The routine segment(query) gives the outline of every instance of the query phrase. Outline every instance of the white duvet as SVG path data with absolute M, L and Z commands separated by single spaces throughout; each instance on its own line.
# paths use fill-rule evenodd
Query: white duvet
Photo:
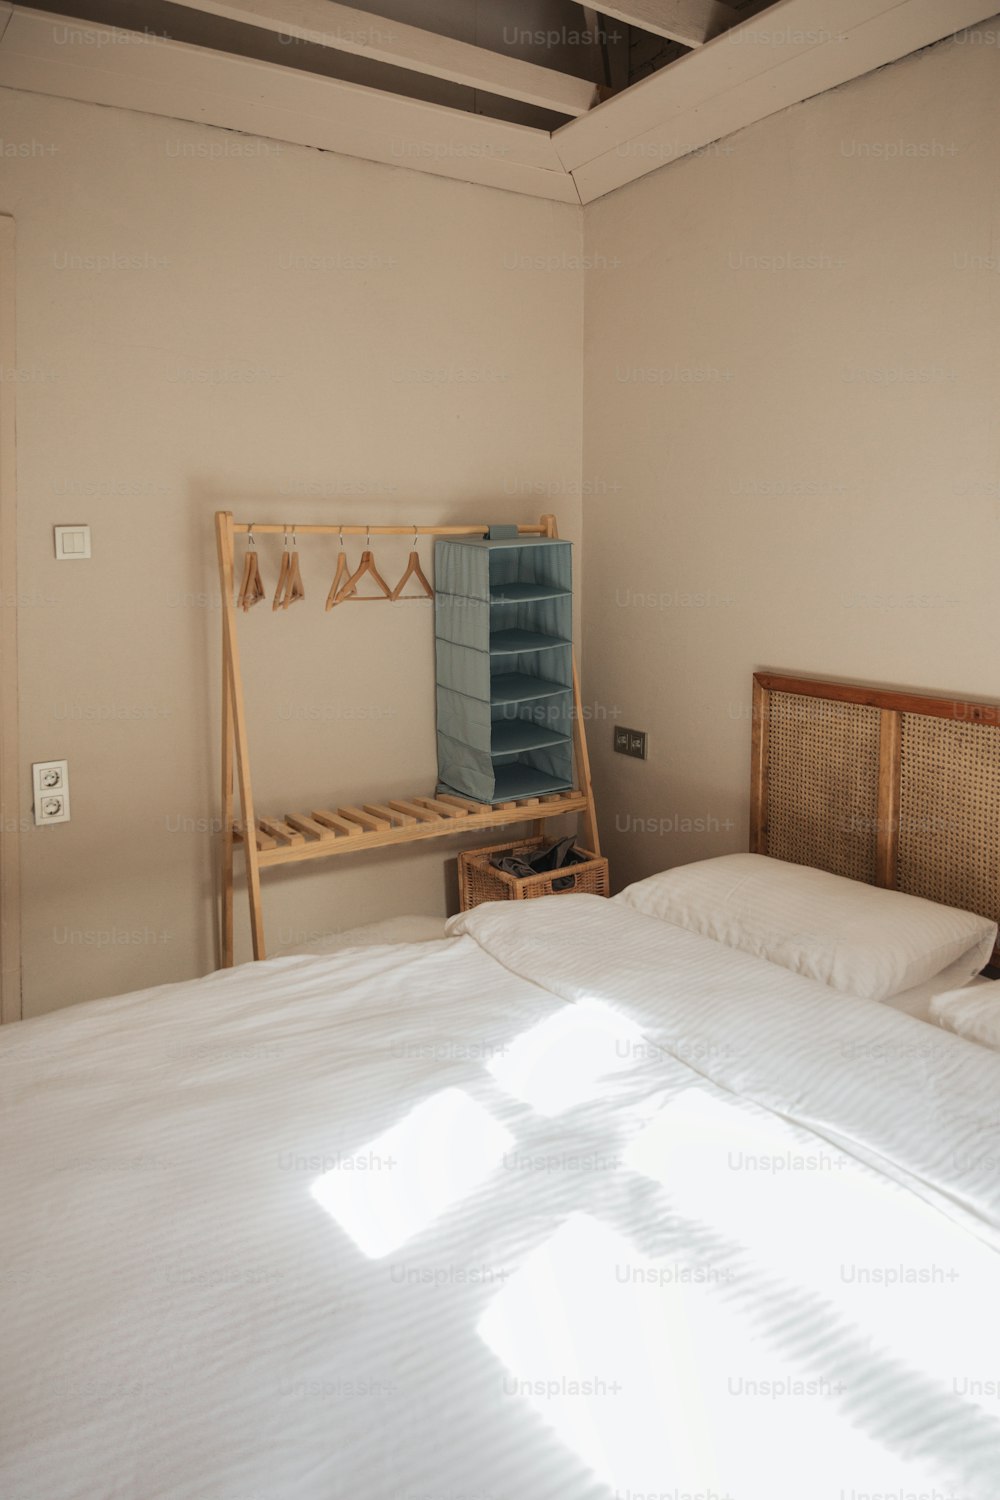
M 569 1500 L 864 1500 L 997 1500 L 1000 1483 L 1000 1055 L 594 897 L 567 896 L 468 913 L 451 925 L 458 940 L 271 961 L 191 983 L 85 1005 L 0 1032 L 3 1234 L 0 1495 L 6 1500 Z

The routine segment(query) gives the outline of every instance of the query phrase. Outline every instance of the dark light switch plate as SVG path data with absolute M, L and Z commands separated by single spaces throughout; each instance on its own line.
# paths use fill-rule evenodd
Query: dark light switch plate
M 647 756 L 647 732 L 639 731 L 616 725 L 613 731 L 613 746 L 614 752 L 645 760 Z

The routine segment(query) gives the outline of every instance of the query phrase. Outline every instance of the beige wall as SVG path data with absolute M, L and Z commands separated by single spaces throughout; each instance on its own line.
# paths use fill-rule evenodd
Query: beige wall
M 18 237 L 18 412 L 24 1007 L 27 1016 L 87 997 L 199 974 L 214 966 L 212 819 L 218 812 L 219 616 L 211 513 L 229 506 L 245 519 L 376 521 L 525 520 L 552 508 L 570 539 L 580 538 L 581 215 L 577 209 L 154 117 L 9 92 L 0 95 L 0 211 L 16 217 Z M 306 602 L 283 615 L 262 607 L 241 621 L 260 810 L 272 812 L 421 789 L 434 781 L 432 622 L 424 606 L 322 612 L 336 549 L 303 543 Z M 440 849 L 378 855 L 269 877 L 265 897 L 273 947 L 397 912 L 444 913 L 447 883 Z M 64 757 L 71 763 L 71 824 L 35 830 L 28 820 L 31 761 Z M 51 526 L 83 520 L 94 529 L 91 563 L 55 563 Z M 376 552 L 390 579 L 404 567 L 407 543 Z M 280 544 L 261 546 L 266 579 L 273 587 Z
M 756 125 L 587 208 L 584 479 L 586 696 L 622 723 L 651 731 L 651 754 L 646 764 L 611 755 L 609 727 L 598 724 L 591 745 L 604 830 L 618 885 L 668 865 L 747 847 L 750 674 L 761 667 L 993 697 L 999 695 L 1000 392 L 1000 47 L 950 42 Z

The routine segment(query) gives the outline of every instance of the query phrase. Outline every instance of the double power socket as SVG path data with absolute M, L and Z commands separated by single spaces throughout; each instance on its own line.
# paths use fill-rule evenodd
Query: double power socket
M 70 809 L 68 763 L 64 760 L 33 763 L 32 769 L 34 800 L 34 820 L 36 825 L 46 825 L 70 820 Z

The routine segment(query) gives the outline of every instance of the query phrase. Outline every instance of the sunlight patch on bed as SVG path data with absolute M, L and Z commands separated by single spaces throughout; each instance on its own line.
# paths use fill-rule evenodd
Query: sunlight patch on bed
M 683 1257 L 649 1258 L 615 1230 L 585 1214 L 574 1214 L 530 1256 L 482 1315 L 477 1331 L 504 1366 L 500 1386 L 503 1401 L 526 1402 L 558 1437 L 615 1495 L 728 1495 L 744 1500 L 798 1500 L 817 1494 L 816 1454 L 835 1455 L 834 1472 L 823 1471 L 823 1494 L 911 1484 L 918 1490 L 929 1474 L 917 1464 L 906 1463 L 854 1426 L 837 1385 L 762 1340 L 752 1312 L 715 1283 L 691 1284 Z
M 500 1087 L 545 1117 L 555 1117 L 578 1105 L 604 1096 L 610 1089 L 609 1079 L 632 1068 L 650 1047 L 637 1026 L 601 1000 L 586 998 L 563 1008 L 520 1035 L 487 1068 Z
M 376 1259 L 390 1253 L 430 1225 L 449 1208 L 470 1194 L 494 1171 L 514 1143 L 512 1135 L 462 1089 L 448 1088 L 420 1102 L 404 1119 L 314 1181 L 309 1192 L 369 1258 Z
M 950 1393 L 971 1382 L 989 1392 L 996 1390 L 994 1349 L 1000 1345 L 1000 1315 L 995 1298 L 996 1254 L 988 1245 L 909 1192 L 872 1173 L 840 1149 L 776 1117 L 752 1111 L 700 1089 L 688 1089 L 671 1101 L 625 1151 L 625 1165 L 664 1185 L 674 1209 L 745 1251 L 745 1264 L 753 1271 L 812 1297 L 830 1309 L 840 1326 L 865 1340 L 868 1347 Z M 991 1399 L 981 1403 L 997 1415 L 1000 1401 Z

